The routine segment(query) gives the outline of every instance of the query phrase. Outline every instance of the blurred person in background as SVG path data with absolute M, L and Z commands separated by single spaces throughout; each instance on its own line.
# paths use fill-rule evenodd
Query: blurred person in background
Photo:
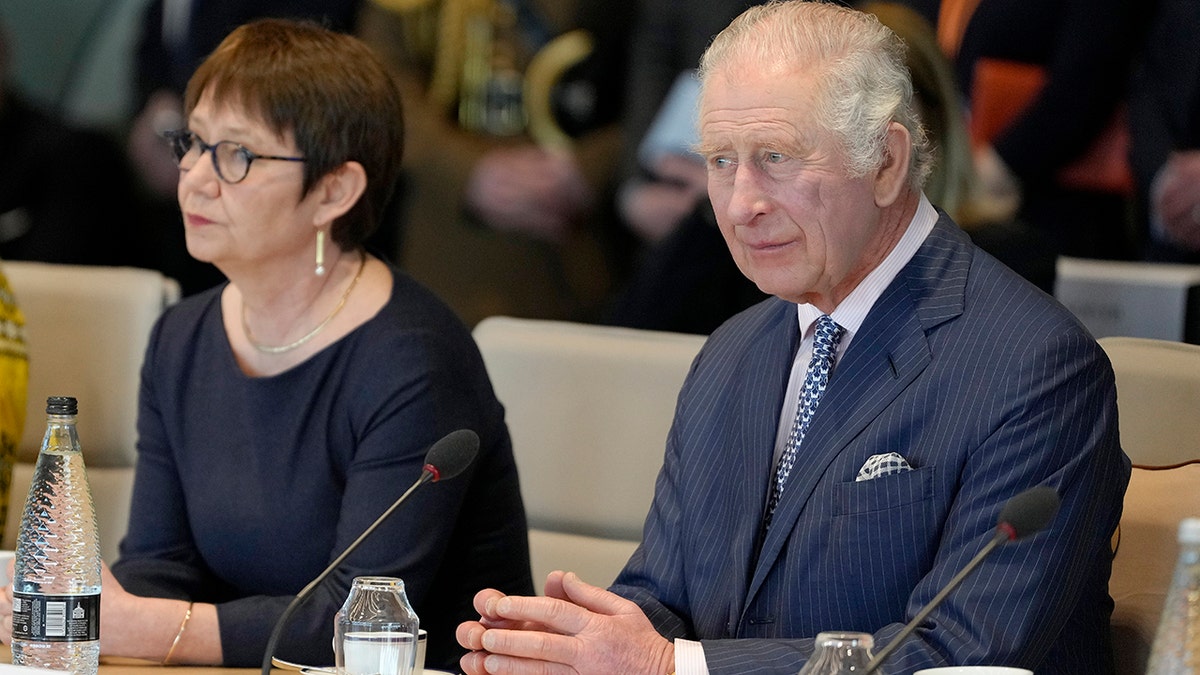
M 464 197 L 468 212 L 490 227 L 502 231 L 514 231 L 555 242 L 562 242 L 574 228 L 580 227 L 598 211 L 611 217 L 603 202 L 611 199 L 611 175 L 596 175 L 591 167 L 582 166 L 575 144 L 606 140 L 599 135 L 615 127 L 620 117 L 628 55 L 628 34 L 639 2 L 630 0 L 614 3 L 577 0 L 572 22 L 574 29 L 586 32 L 591 46 L 586 55 L 562 71 L 550 94 L 555 120 L 571 142 L 561 146 L 533 143 L 506 144 L 484 153 L 472 167 Z
M 146 240 L 134 187 L 134 175 L 117 142 L 102 132 L 74 126 L 27 100 L 7 80 L 8 50 L 4 27 L 0 25 L 0 224 L 0 258 L 74 264 L 137 265 L 145 262 Z
M 739 13 L 762 0 L 721 0 L 689 6 L 685 12 L 669 0 L 643 0 L 632 32 L 623 118 L 625 138 L 617 175 L 616 217 L 610 227 L 626 229 L 632 238 L 628 277 L 615 293 L 602 319 L 603 323 L 632 327 L 706 334 L 734 313 L 763 299 L 764 295 L 736 269 L 719 234 L 706 193 L 707 177 L 703 162 L 690 148 L 695 136 L 695 67 L 708 44 Z
M 1131 158 L 1138 187 L 1140 224 L 1147 237 L 1147 258 L 1158 261 L 1200 263 L 1200 3 L 1195 0 L 1159 0 L 1144 55 L 1136 71 L 1130 100 Z
M 620 145 L 620 117 L 629 29 L 639 0 L 602 3 L 584 0 L 373 0 L 364 7 L 359 34 L 397 70 L 405 100 L 410 142 L 405 164 L 405 237 L 411 232 L 413 249 L 426 254 L 405 261 L 413 273 L 448 291 L 447 299 L 473 320 L 497 312 L 592 321 L 607 298 L 612 280 L 623 275 L 629 240 L 612 226 L 613 172 Z M 428 255 L 431 246 L 436 251 L 453 249 L 459 261 Z M 431 256 L 445 264 L 429 265 Z
M 675 84 L 694 70 L 701 55 L 713 37 L 741 12 L 762 0 L 721 0 L 693 5 L 684 10 L 671 0 L 644 0 L 631 38 L 630 69 L 624 116 L 626 139 L 621 170 L 622 183 L 618 197 L 618 210 L 625 224 L 646 244 L 661 241 L 703 202 L 706 195 L 706 178 L 703 164 L 693 155 L 668 152 L 646 155 L 640 149 Z M 684 129 L 674 134 L 691 137 L 692 129 Z
M 454 625 L 471 615 L 471 594 L 482 584 L 499 584 L 516 592 L 531 591 L 526 525 L 507 427 L 470 333 L 449 308 L 405 274 L 364 251 L 363 243 L 378 224 L 400 168 L 403 140 L 401 100 L 394 81 L 374 53 L 358 39 L 308 23 L 271 19 L 247 24 L 231 33 L 193 75 L 184 98 L 184 128 L 170 132 L 178 165 L 178 196 L 189 254 L 215 265 L 230 281 L 171 306 L 156 324 L 144 359 L 138 416 L 138 456 L 129 528 L 111 573 L 104 572 L 101 654 L 176 663 L 258 666 L 273 625 L 296 594 L 376 519 L 421 475 L 427 448 L 452 430 L 471 428 L 482 439 L 476 462 L 455 480 L 415 493 L 404 516 L 387 520 L 298 610 L 276 653 L 299 663 L 330 665 L 333 618 L 357 575 L 399 576 L 428 634 L 428 665 L 451 666 L 462 651 L 454 644 Z M 0 636 L 8 640 L 10 603 L 0 601 Z
M 1133 0 L 903 0 L 935 23 L 944 50 L 955 64 L 958 81 L 970 108 L 976 170 L 983 186 L 981 205 L 990 220 L 1005 222 L 1014 219 L 1044 234 L 1054 254 L 1093 258 L 1130 259 L 1139 255 L 1129 216 L 1132 187 L 1125 151 L 1128 142 L 1122 115 L 1132 63 L 1144 37 L 1146 10 Z M 1030 249 L 1017 242 L 1017 252 Z
M 968 115 L 952 64 L 939 42 L 936 28 L 927 17 L 904 0 L 886 2 L 876 1 L 857 3 L 855 7 L 875 14 L 908 45 L 907 62 L 913 80 L 915 105 L 933 145 L 933 166 L 925 192 L 934 205 L 944 210 L 969 233 L 976 244 L 1046 292 L 1053 293 L 1056 257 L 1052 236 L 1016 217 L 1006 205 L 997 205 L 977 167 L 968 124 Z

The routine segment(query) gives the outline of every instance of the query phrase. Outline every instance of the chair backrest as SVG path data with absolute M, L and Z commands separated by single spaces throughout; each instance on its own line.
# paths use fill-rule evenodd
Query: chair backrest
M 492 317 L 481 322 L 473 331 L 498 398 L 503 403 L 521 477 L 522 492 L 530 525 L 531 554 L 536 582 L 552 569 L 570 569 L 596 585 L 609 585 L 637 545 L 652 496 L 678 394 L 691 363 L 706 338 L 702 336 L 539 320 Z
M 136 423 L 140 368 L 151 328 L 165 307 L 179 298 L 179 285 L 156 271 L 125 267 L 83 266 L 6 260 L 2 265 L 25 318 L 29 358 L 29 381 L 26 419 L 10 494 L 9 527 L 5 527 L 3 546 L 11 549 L 44 430 L 46 396 L 69 395 L 79 399 L 79 432 L 100 525 L 102 554 L 107 561 L 115 561 L 117 546 L 127 526 L 137 436 Z
M 1176 536 L 1180 520 L 1200 515 L 1200 346 L 1152 339 L 1111 337 L 1098 340 L 1112 361 L 1116 377 L 1121 441 L 1134 466 L 1126 495 L 1109 590 L 1115 602 L 1112 623 L 1117 675 L 1143 674 L 1177 558 Z
M 1200 345 L 1145 338 L 1109 337 L 1098 340 L 1113 364 L 1117 382 L 1119 418 L 1122 446 L 1135 465 L 1151 467 L 1167 467 L 1200 460 Z

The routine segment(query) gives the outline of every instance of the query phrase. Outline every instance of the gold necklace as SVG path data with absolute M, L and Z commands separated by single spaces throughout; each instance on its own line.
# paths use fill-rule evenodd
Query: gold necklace
M 252 335 L 246 319 L 245 305 L 243 301 L 241 308 L 241 322 L 245 338 L 257 351 L 268 354 L 279 354 L 288 352 L 305 344 L 321 332 L 335 317 L 344 307 L 350 294 L 355 287 L 365 269 L 366 257 L 365 253 L 361 253 L 360 264 L 356 274 L 333 310 L 314 328 L 309 332 L 291 343 L 279 346 L 264 345 L 255 341 Z

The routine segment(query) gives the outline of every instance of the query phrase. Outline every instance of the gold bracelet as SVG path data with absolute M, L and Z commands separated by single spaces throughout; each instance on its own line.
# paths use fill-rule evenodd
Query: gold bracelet
M 186 612 L 181 622 L 177 633 L 166 655 L 162 661 L 162 665 L 168 665 L 171 658 L 182 638 L 192 614 L 194 602 L 189 602 Z

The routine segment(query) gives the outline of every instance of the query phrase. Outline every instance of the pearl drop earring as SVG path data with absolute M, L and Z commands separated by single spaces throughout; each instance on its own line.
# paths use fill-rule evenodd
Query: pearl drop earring
M 322 229 L 318 229 L 316 239 L 316 256 L 315 260 L 316 264 L 315 271 L 315 276 L 323 276 L 326 271 L 324 263 L 324 245 L 325 231 Z

